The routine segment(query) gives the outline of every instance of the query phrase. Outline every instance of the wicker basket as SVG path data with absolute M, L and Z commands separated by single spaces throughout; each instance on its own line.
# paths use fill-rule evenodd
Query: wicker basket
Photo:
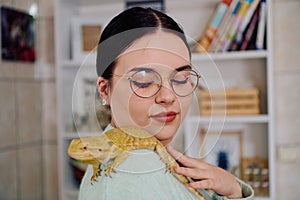
M 259 90 L 256 88 L 251 88 L 249 89 L 230 89 L 223 91 L 215 91 L 201 90 L 199 95 L 200 105 L 200 111 L 201 115 L 221 115 L 226 113 L 228 115 L 255 115 L 260 113 L 259 104 Z M 212 111 L 212 106 L 213 108 L 213 114 Z

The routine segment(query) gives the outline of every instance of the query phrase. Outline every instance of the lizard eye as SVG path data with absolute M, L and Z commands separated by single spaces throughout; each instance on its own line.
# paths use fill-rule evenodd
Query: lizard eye
M 101 147 L 100 149 L 99 147 L 98 151 L 102 151 Z
M 85 146 L 82 148 L 85 150 L 87 150 L 87 147 Z

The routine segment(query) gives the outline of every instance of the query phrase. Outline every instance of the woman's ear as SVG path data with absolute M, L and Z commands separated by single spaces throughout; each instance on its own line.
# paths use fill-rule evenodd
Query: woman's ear
M 100 95 L 103 102 L 105 102 L 105 105 L 109 105 L 110 94 L 109 93 L 109 80 L 102 78 L 104 77 L 99 77 L 97 83 L 98 91 Z

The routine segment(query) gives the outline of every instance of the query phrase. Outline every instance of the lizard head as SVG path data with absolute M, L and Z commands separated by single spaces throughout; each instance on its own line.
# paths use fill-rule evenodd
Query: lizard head
M 79 161 L 87 162 L 88 163 L 92 164 L 93 162 L 97 163 L 101 163 L 105 161 L 109 158 L 111 149 L 112 143 L 108 141 L 105 137 L 99 136 L 93 136 L 91 137 L 85 137 L 74 139 L 71 142 L 69 146 L 68 151 L 69 156 Z

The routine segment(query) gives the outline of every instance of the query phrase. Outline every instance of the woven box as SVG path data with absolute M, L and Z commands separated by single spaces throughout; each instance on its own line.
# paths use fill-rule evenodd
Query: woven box
M 254 115 L 260 113 L 259 104 L 259 90 L 256 88 L 251 88 L 249 89 L 230 89 L 223 91 L 215 91 L 201 90 L 199 95 L 200 105 L 200 111 L 201 115 L 222 115 L 226 113 L 226 115 Z M 213 106 L 213 114 L 212 112 L 212 108 Z

